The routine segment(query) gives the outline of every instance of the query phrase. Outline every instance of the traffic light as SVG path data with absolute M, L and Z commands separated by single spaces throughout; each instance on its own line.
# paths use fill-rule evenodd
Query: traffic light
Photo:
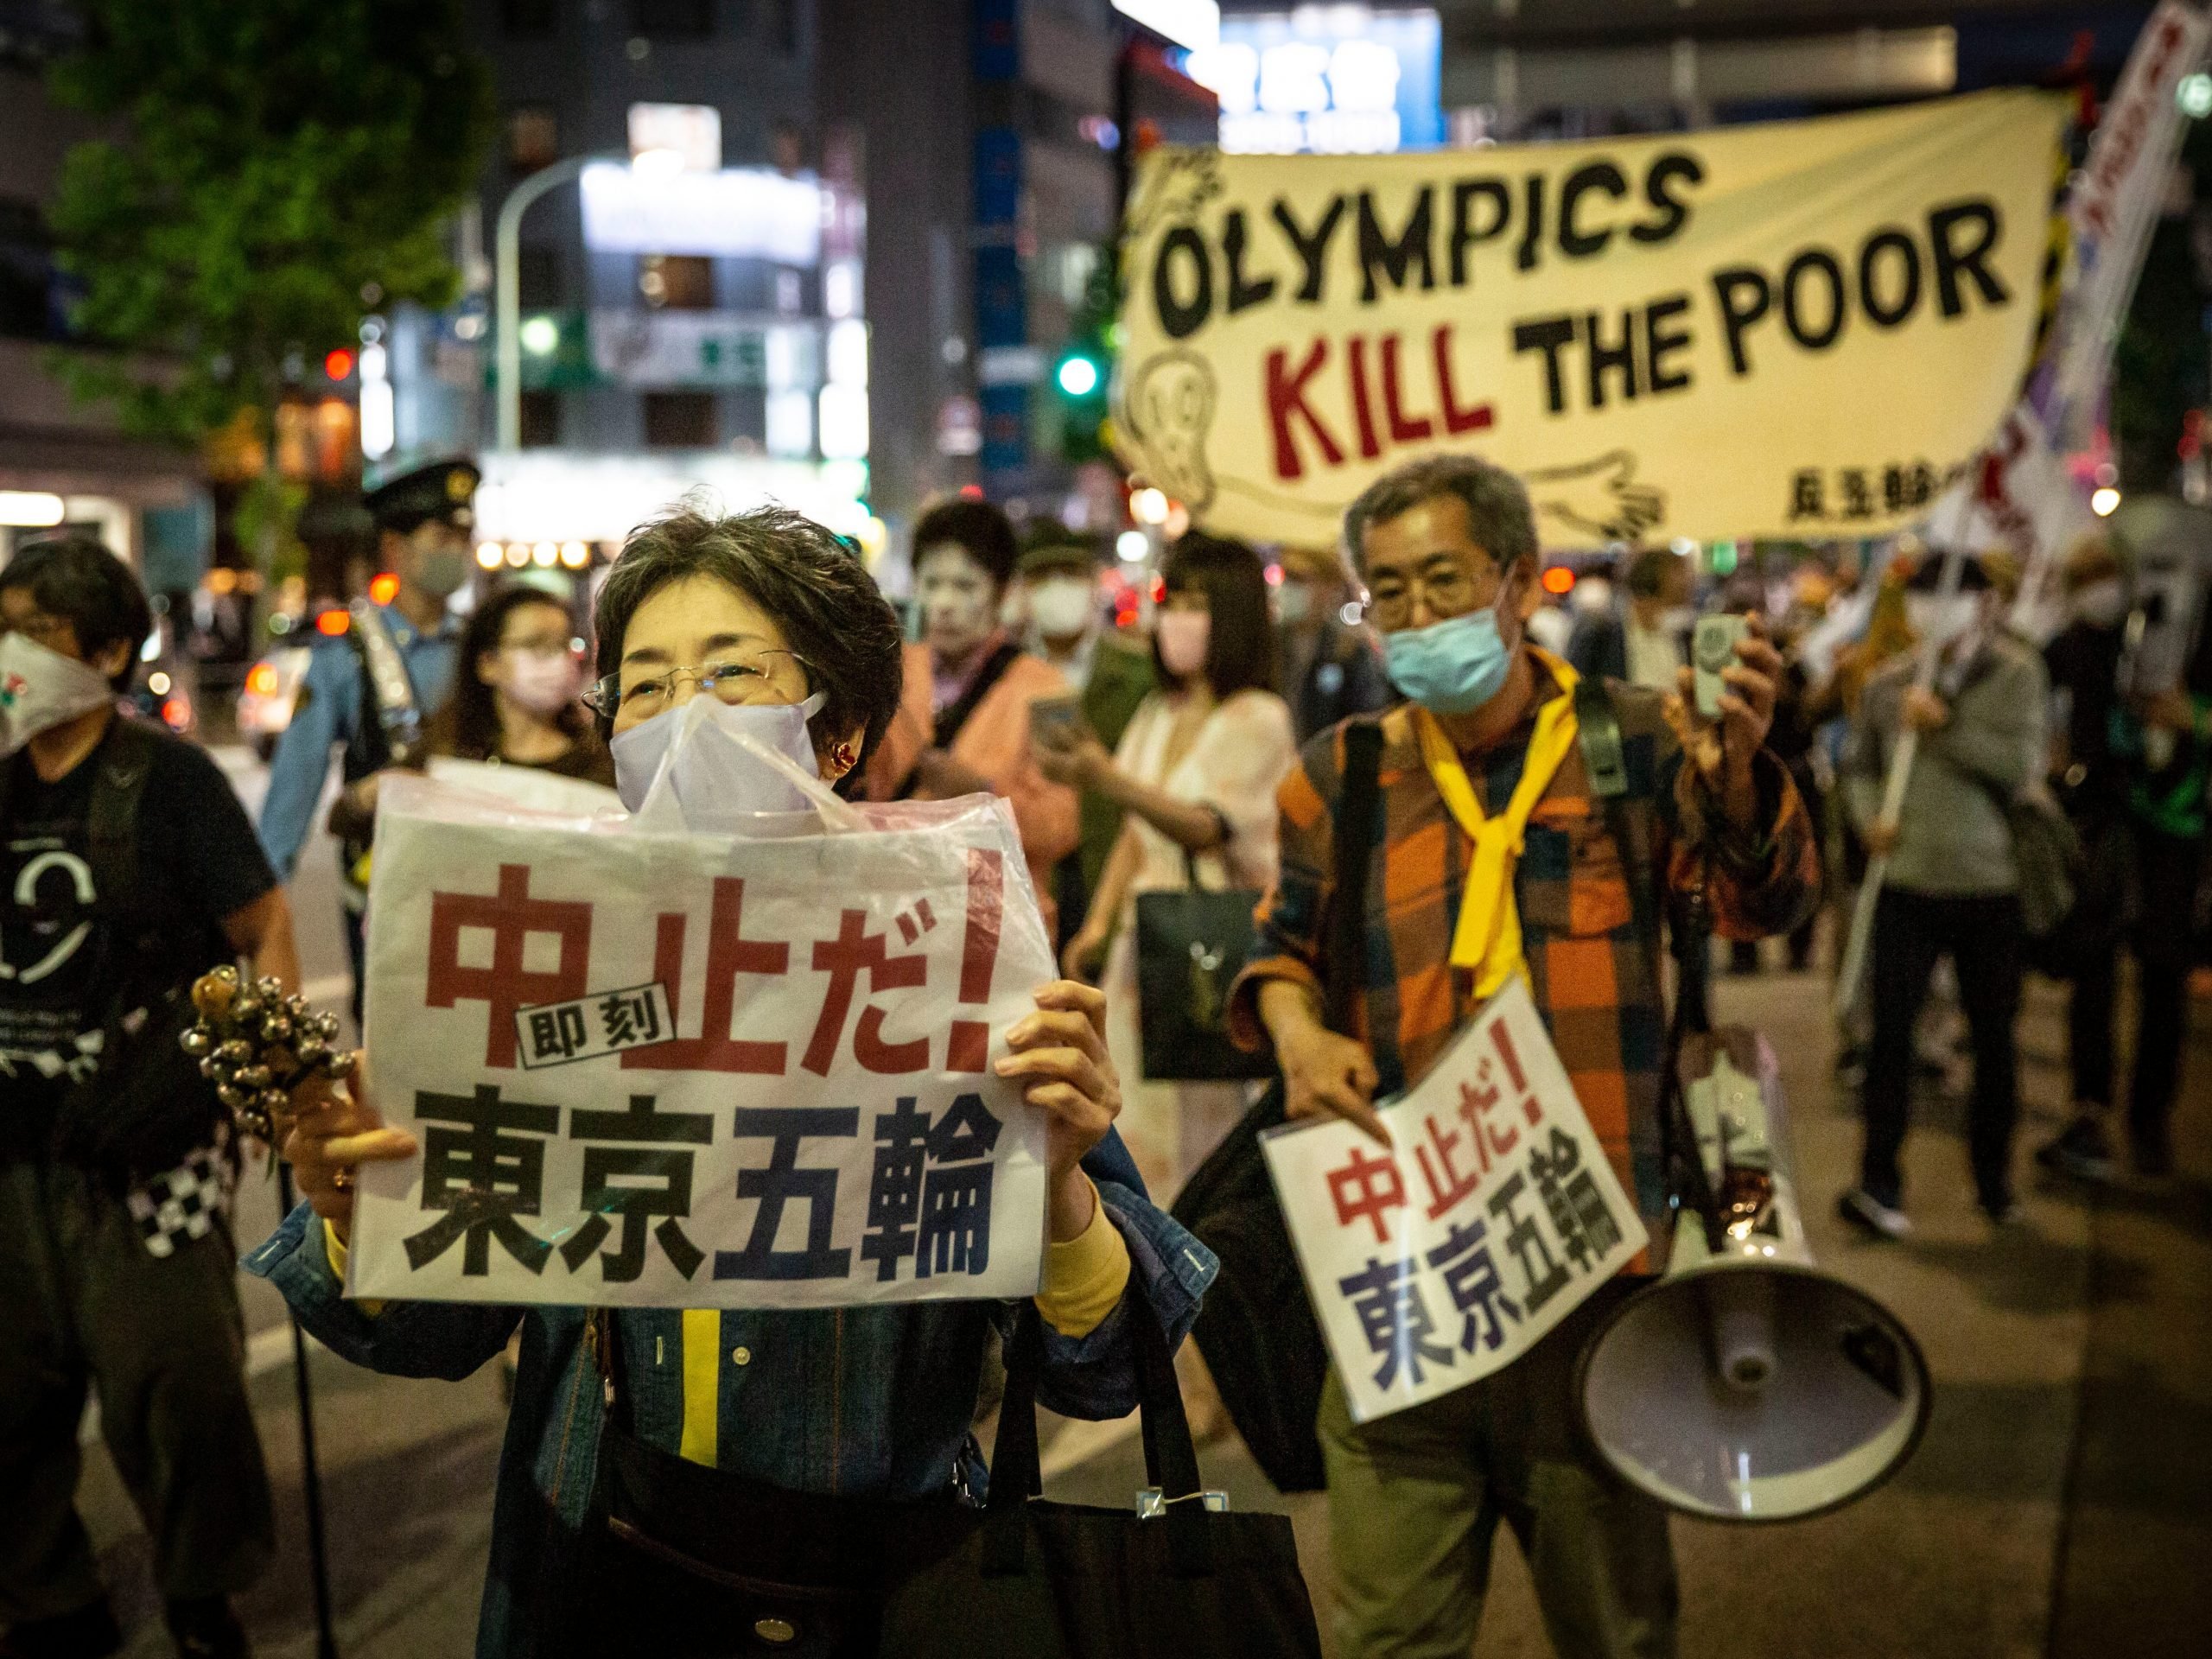
M 1101 249 L 1091 262 L 1082 299 L 1069 319 L 1069 335 L 1053 363 L 1052 387 L 1058 406 L 1061 454 L 1071 465 L 1103 457 L 1107 452 L 1104 434 L 1115 353 L 1117 300 L 1115 262 L 1110 249 Z
M 1085 341 L 1069 348 L 1054 365 L 1053 384 L 1059 403 L 1061 452 L 1067 462 L 1077 463 L 1100 457 L 1106 452 L 1101 429 L 1106 416 L 1109 368 L 1103 350 Z
M 1055 379 L 1061 392 L 1071 400 L 1089 399 L 1103 383 L 1104 378 L 1099 363 L 1086 353 L 1077 350 L 1063 358 L 1056 370 Z

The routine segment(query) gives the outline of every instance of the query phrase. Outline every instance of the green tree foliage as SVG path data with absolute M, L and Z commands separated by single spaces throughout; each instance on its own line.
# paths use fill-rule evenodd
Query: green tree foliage
M 83 287 L 71 320 L 84 345 L 57 352 L 57 367 L 79 397 L 115 402 L 128 429 L 191 442 L 246 411 L 271 410 L 283 392 L 287 358 L 315 364 L 330 346 L 353 343 L 363 310 L 403 299 L 443 305 L 456 288 L 442 222 L 472 188 L 492 123 L 489 73 L 466 48 L 456 0 L 86 0 L 92 24 L 87 47 L 54 67 L 51 85 L 59 99 L 111 123 L 112 137 L 78 145 L 67 156 L 50 216 L 64 266 Z

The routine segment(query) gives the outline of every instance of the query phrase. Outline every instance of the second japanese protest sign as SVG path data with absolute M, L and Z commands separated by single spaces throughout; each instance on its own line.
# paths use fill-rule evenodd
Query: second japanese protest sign
M 1415 1089 L 1378 1111 L 1394 1142 L 1385 1149 L 1350 1122 L 1333 1118 L 1275 1129 L 1264 1139 L 1266 1154 L 1318 1316 L 1357 1421 L 1368 1421 L 1465 1386 L 1510 1364 L 1639 1252 L 1647 1236 L 1581 1109 L 1525 987 L 1517 978 L 1490 1004 Z
M 649 833 L 458 806 L 433 788 L 404 784 L 381 815 L 371 906 L 366 1048 L 378 1108 L 422 1144 L 418 1160 L 363 1168 L 348 1288 L 370 1297 L 627 1306 L 813 1306 L 1033 1294 L 1039 1279 L 1046 1198 L 1045 1122 L 989 1067 L 1053 964 L 1006 807 L 983 802 L 916 828 L 772 839 Z

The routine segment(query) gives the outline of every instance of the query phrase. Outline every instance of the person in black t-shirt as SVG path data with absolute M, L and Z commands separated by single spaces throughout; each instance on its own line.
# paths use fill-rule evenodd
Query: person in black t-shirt
M 270 1494 L 245 1391 L 233 1244 L 219 1199 L 230 1177 L 215 1115 L 207 1117 L 207 1146 L 175 1170 L 137 1168 L 137 1159 L 101 1152 L 101 1115 L 136 1034 L 161 1026 L 138 1014 L 218 961 L 251 957 L 256 972 L 297 982 L 289 909 L 242 808 L 213 760 L 188 742 L 118 713 L 152 619 L 136 576 L 99 543 L 67 536 L 26 547 L 0 573 L 0 1651 L 92 1656 L 116 1651 L 121 1641 L 73 1501 L 79 1462 L 75 1433 L 89 1385 L 98 1387 L 105 1440 L 146 1521 L 169 1628 L 185 1654 L 240 1656 L 248 1649 L 227 1598 L 257 1578 L 274 1548 Z M 175 1129 L 189 1145 L 196 1097 L 180 1089 Z

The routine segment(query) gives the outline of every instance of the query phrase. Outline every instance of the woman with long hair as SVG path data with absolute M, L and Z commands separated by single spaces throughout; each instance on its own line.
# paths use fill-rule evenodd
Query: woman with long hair
M 1297 759 L 1291 713 L 1275 690 L 1275 650 L 1263 566 L 1255 552 L 1241 543 L 1192 532 L 1175 544 L 1164 567 L 1164 599 L 1155 621 L 1154 651 L 1159 686 L 1139 707 L 1114 754 L 1080 728 L 1039 742 L 1039 762 L 1047 776 L 1098 793 L 1125 809 L 1124 824 L 1082 926 L 1063 952 L 1063 967 L 1073 976 L 1094 975 L 1103 960 L 1111 1017 L 1108 1040 L 1123 1077 L 1141 1078 L 1133 918 L 1139 893 L 1185 888 L 1193 879 L 1207 889 L 1269 887 L 1277 871 L 1275 789 Z M 1244 1090 L 1234 1083 L 1144 1084 L 1131 1091 L 1124 1134 L 1147 1182 L 1172 1192 L 1242 1113 Z
M 585 663 L 582 641 L 575 637 L 567 605 L 542 589 L 518 583 L 495 591 L 479 604 L 461 636 L 455 684 L 445 705 L 429 724 L 429 752 L 474 761 L 529 767 L 613 787 L 613 763 L 582 701 Z

